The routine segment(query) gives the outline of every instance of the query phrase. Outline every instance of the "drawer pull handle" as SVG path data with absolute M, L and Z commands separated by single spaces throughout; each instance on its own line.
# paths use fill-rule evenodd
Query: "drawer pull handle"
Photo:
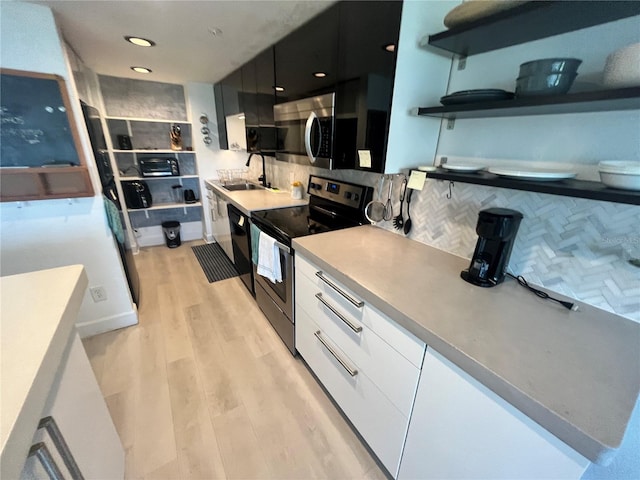
M 316 276 L 319 278 L 333 289 L 351 303 L 358 308 L 362 308 L 364 305 L 364 301 L 359 300 L 355 299 L 351 296 L 345 292 L 332 282 L 325 277 L 324 276 L 322 271 L 316 272 Z
M 343 316 L 339 311 L 323 298 L 322 293 L 318 293 L 314 296 L 325 306 L 337 317 L 349 327 L 353 332 L 358 333 L 362 332 L 362 326 L 357 325 L 352 322 L 348 319 Z
M 42 441 L 31 446 L 27 457 L 31 457 L 35 456 L 39 461 L 46 472 L 50 480 L 64 480 L 64 477 L 61 471 L 47 447 Z
M 58 451 L 73 480 L 84 480 L 84 478 L 79 467 L 76 462 L 74 457 L 53 417 L 48 416 L 41 419 L 38 425 L 38 429 L 44 428 L 52 439 L 53 443 Z
M 358 374 L 358 370 L 353 368 L 349 366 L 347 362 L 342 359 L 337 353 L 333 347 L 331 347 L 321 335 L 321 331 L 317 330 L 314 334 L 322 344 L 349 374 L 354 377 Z

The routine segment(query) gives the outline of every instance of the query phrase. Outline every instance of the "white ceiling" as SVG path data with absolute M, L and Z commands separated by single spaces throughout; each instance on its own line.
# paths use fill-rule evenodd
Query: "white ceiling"
M 37 0 L 32 2 L 48 6 L 52 9 L 64 37 L 88 67 L 100 74 L 172 83 L 202 82 L 214 83 L 332 4 L 335 0 L 296 1 L 292 0 L 241 0 L 231 1 L 209 0 L 149 0 L 143 1 L 109 0 Z M 150 48 L 139 47 L 124 41 L 125 34 L 154 40 L 157 46 Z M 152 70 L 152 74 L 139 74 L 130 70 L 130 66 L 145 66 Z M 222 34 L 215 36 L 209 31 L 215 28 L 222 30 Z

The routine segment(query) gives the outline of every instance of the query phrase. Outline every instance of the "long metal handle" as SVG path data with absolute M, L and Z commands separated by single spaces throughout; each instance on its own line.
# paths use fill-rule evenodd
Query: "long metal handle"
M 318 120 L 315 112 L 311 112 L 308 117 L 305 126 L 305 134 L 304 138 L 305 144 L 305 149 L 311 163 L 314 163 L 316 160 L 316 155 L 312 152 L 311 143 L 311 135 L 314 121 Z
M 317 330 L 314 334 L 322 344 L 341 365 L 353 378 L 358 374 L 358 370 L 348 365 L 348 363 L 341 358 L 337 353 L 333 347 L 331 347 L 321 335 L 321 331 Z
M 48 433 L 71 475 L 73 480 L 85 480 L 68 446 L 53 417 L 48 416 L 41 419 L 37 428 L 45 428 Z
M 362 330 L 362 326 L 357 325 L 352 322 L 341 314 L 339 311 L 323 298 L 322 293 L 318 293 L 314 296 L 322 303 L 336 316 L 350 328 L 354 332 L 359 334 Z
M 332 282 L 323 276 L 323 271 L 317 271 L 315 275 L 319 278 L 333 289 L 351 303 L 358 308 L 362 308 L 365 304 L 364 301 L 359 300 L 355 299 L 351 296 L 345 292 Z
M 50 479 L 51 480 L 64 480 L 64 477 L 47 447 L 42 441 L 31 446 L 27 457 L 35 456 L 40 462 Z
M 291 248 L 286 245 L 274 239 L 274 241 L 277 247 L 281 250 L 282 250 L 288 254 L 291 254 Z M 268 235 L 258 227 L 259 231 L 260 229 L 261 234 Z

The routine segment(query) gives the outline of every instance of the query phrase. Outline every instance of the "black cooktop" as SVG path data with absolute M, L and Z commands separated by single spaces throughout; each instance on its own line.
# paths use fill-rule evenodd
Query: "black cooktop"
M 340 182 L 311 175 L 310 180 L 310 186 L 309 191 L 310 201 L 309 205 L 257 211 L 251 213 L 252 220 L 259 228 L 283 243 L 290 245 L 292 238 L 300 237 L 359 225 L 365 222 L 363 212 L 363 205 L 372 196 L 368 188 L 344 182 Z

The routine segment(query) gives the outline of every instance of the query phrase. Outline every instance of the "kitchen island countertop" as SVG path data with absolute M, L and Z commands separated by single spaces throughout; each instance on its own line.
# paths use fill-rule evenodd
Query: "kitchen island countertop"
M 575 312 L 537 297 L 510 278 L 494 288 L 482 288 L 467 283 L 460 278 L 460 271 L 469 267 L 467 260 L 371 225 L 352 228 L 294 239 L 293 246 L 297 253 L 306 257 L 375 307 L 412 333 L 592 462 L 606 465 L 615 454 L 622 441 L 640 390 L 640 324 L 624 318 L 578 302 L 579 310 Z
M 18 478 L 22 468 L 51 388 L 72 340 L 78 311 L 84 296 L 88 280 L 82 264 L 8 276 L 0 278 L 0 315 L 1 379 L 0 427 L 2 478 Z
M 221 195 L 229 202 L 245 214 L 250 216 L 252 211 L 290 207 L 304 205 L 308 203 L 307 199 L 298 200 L 291 197 L 290 192 L 283 190 L 260 189 L 250 190 L 230 191 L 221 186 L 219 182 L 212 180 L 206 180 L 206 184 L 212 188 L 217 194 Z

